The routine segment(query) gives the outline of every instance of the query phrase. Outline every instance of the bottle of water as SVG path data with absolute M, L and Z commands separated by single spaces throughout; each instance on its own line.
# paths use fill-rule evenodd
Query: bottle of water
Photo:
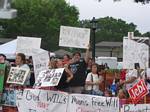
M 116 94 L 117 87 L 116 86 L 115 79 L 114 79 L 112 84 L 111 87 L 111 91 L 113 96 L 117 95 Z

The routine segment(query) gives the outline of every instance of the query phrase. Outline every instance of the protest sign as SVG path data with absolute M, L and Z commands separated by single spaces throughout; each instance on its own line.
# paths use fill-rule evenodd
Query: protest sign
M 123 42 L 123 68 L 126 69 L 134 69 L 134 65 L 135 63 L 139 63 L 141 69 L 144 69 L 148 67 L 149 57 L 149 46 L 148 44 L 149 38 L 143 37 L 136 37 L 135 39 L 135 36 L 132 40 L 127 37 L 124 37 Z
M 68 94 L 63 92 L 54 91 L 33 89 L 25 89 L 23 93 L 22 99 L 19 100 L 19 107 L 17 104 L 19 112 L 66 112 L 68 100 Z M 20 95 L 19 96 L 20 98 Z
M 53 86 L 57 86 L 59 82 L 61 77 L 64 70 L 64 68 L 59 68 L 57 69 L 48 69 L 40 72 L 37 78 L 34 86 L 37 87 L 44 87 Z
M 4 83 L 4 79 L 6 66 L 5 64 L 0 64 L 0 105 L 1 107 L 2 96 Z
M 24 37 L 18 36 L 17 39 L 17 47 L 16 52 L 19 53 L 24 53 L 25 55 L 32 56 L 34 53 L 33 54 L 34 50 L 32 49 L 40 49 L 41 43 L 41 38 L 29 37 Z
M 6 66 L 5 64 L 0 64 L 0 93 L 2 93 L 3 89 L 4 78 Z
M 16 105 L 16 90 L 8 88 L 5 88 L 4 93 L 3 91 L 2 104 L 6 106 L 11 106 L 15 107 Z
M 119 112 L 119 98 L 114 97 L 110 97 L 96 96 L 92 95 L 78 94 L 70 94 L 69 97 L 69 102 L 67 112 Z
M 127 105 L 123 105 L 123 112 L 150 112 L 150 104 L 135 104 L 137 105 L 131 104 L 125 104 Z
M 32 56 L 34 68 L 34 72 L 35 80 L 38 76 L 40 71 L 41 72 L 43 70 L 49 69 L 48 68 L 49 60 L 49 56 L 47 51 L 43 51 L 45 52 L 39 53 L 37 54 Z
M 84 28 L 71 27 L 65 26 L 61 26 L 60 29 L 60 35 L 59 42 L 59 46 L 71 47 L 80 48 L 88 48 L 90 37 L 90 29 Z
M 11 83 L 23 85 L 27 77 L 27 75 L 28 75 L 30 70 L 28 69 L 15 67 L 11 67 L 7 80 L 7 83 Z
M 133 86 L 133 87 L 128 90 L 128 92 L 133 102 L 136 103 L 146 95 L 149 93 L 149 92 L 144 81 L 145 80 L 141 80 L 137 83 Z

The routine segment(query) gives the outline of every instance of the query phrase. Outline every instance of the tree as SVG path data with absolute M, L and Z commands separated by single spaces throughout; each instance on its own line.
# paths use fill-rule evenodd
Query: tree
M 96 38 L 96 42 L 105 41 L 123 41 L 123 36 L 127 36 L 128 32 L 134 32 L 134 35 L 137 36 L 141 36 L 141 33 L 137 30 L 136 29 L 136 25 L 132 24 L 134 23 L 129 23 L 129 24 L 124 21 L 120 19 L 115 19 L 111 17 L 107 17 L 103 18 L 97 19 L 97 23 Z M 91 28 L 89 27 L 91 27 L 90 22 L 90 20 L 85 20 L 81 22 L 82 24 L 82 26 L 87 27 Z
M 134 0 L 135 3 L 140 3 L 138 2 L 145 4 L 150 2 L 150 0 Z M 122 1 L 120 0 L 112 0 L 115 2 Z M 102 0 L 97 0 L 100 2 Z
M 150 32 L 147 32 L 142 35 L 144 37 L 150 37 Z
M 0 24 L 3 26 L 4 30 L 4 31 L 0 33 L 3 34 L 3 37 L 10 38 L 16 38 L 16 36 L 20 35 L 27 36 L 32 37 L 30 36 L 38 37 L 42 37 L 42 47 L 49 50 L 53 50 L 58 49 L 59 32 L 60 28 L 61 25 L 76 26 L 78 25 L 79 12 L 75 6 L 71 6 L 64 1 L 66 0 L 13 0 L 12 5 L 12 7 L 18 10 L 18 14 L 17 18 L 10 20 L 0 20 Z

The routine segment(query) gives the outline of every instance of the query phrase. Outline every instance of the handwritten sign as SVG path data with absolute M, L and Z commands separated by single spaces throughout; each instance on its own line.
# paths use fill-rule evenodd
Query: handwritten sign
M 68 94 L 63 92 L 53 91 L 46 90 L 30 89 L 25 89 L 23 93 L 22 99 L 19 100 L 19 107 L 17 104 L 19 112 L 66 112 L 68 99 Z M 21 95 L 17 96 L 20 97 L 20 96 Z
M 134 69 L 134 65 L 135 63 L 139 63 L 141 69 L 143 69 L 148 68 L 149 56 L 149 46 L 145 43 L 147 43 L 148 40 L 149 42 L 149 38 L 141 37 L 132 39 L 132 40 L 126 37 L 124 37 L 123 44 L 123 68 L 126 69 Z
M 128 90 L 128 92 L 134 103 L 136 103 L 142 98 L 149 93 L 145 83 L 144 80 L 141 80 L 131 88 Z
M 45 52 L 42 52 L 32 56 L 33 58 L 33 62 L 34 68 L 35 80 L 38 76 L 40 71 L 41 72 L 43 70 L 48 69 L 49 60 L 49 56 L 47 51 L 43 51 Z
M 150 104 L 135 104 L 137 105 L 131 104 L 127 104 L 129 105 L 123 105 L 123 112 L 150 112 Z
M 79 94 L 70 94 L 69 97 L 69 102 L 67 112 L 119 112 L 119 99 L 115 97 L 109 97 L 95 96 L 91 95 Z
M 29 37 L 24 37 L 18 36 L 17 39 L 17 47 L 16 52 L 19 53 L 24 53 L 25 55 L 32 56 L 34 54 L 34 50 L 32 49 L 40 49 L 41 43 L 41 38 Z
M 64 68 L 60 68 L 56 69 L 51 69 L 45 70 L 40 72 L 38 76 L 34 86 L 37 87 L 44 87 L 53 86 L 57 86 L 59 82 L 61 77 L 64 70 Z
M 11 67 L 7 80 L 7 83 L 10 83 L 23 85 L 27 77 L 27 75 L 28 75 L 30 70 L 28 69 L 15 67 Z
M 71 47 L 80 48 L 87 48 L 89 44 L 90 36 L 90 29 L 84 28 L 71 27 L 65 26 L 61 26 L 60 29 L 60 35 L 59 42 L 59 46 Z

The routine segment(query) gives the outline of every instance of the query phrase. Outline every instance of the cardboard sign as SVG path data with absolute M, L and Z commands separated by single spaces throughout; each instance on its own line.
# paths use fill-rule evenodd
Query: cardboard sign
M 126 69 L 134 69 L 134 65 L 135 63 L 139 63 L 141 69 L 143 69 L 148 68 L 149 56 L 149 45 L 147 43 L 149 42 L 149 38 L 143 37 L 134 37 L 134 39 L 129 39 L 128 37 L 124 37 L 123 42 L 123 68 Z
M 59 82 L 61 77 L 64 70 L 64 68 L 60 68 L 56 69 L 51 69 L 45 70 L 40 72 L 36 80 L 34 87 L 37 87 L 35 88 L 40 87 L 44 87 L 53 86 L 57 86 Z
M 67 112 L 119 112 L 119 98 L 113 97 L 108 97 L 96 96 L 92 95 L 78 94 L 70 94 L 69 97 L 69 102 Z
M 123 112 L 150 112 L 150 104 L 135 104 L 137 105 L 131 104 L 125 104 L 127 105 L 123 105 Z
M 34 71 L 35 79 L 36 79 L 41 71 L 44 70 L 48 69 L 49 60 L 49 56 L 47 51 L 45 51 L 43 52 L 32 56 L 33 58 Z
M 17 47 L 16 52 L 19 53 L 24 53 L 25 55 L 32 56 L 34 53 L 33 54 L 34 50 L 32 49 L 40 49 L 41 43 L 41 38 L 30 37 L 26 37 L 18 36 L 17 39 Z
M 133 87 L 128 90 L 128 92 L 134 103 L 136 103 L 142 98 L 149 93 L 149 92 L 145 84 L 144 80 L 140 80 L 140 81 L 133 86 Z
M 7 83 L 10 83 L 23 85 L 27 77 L 27 75 L 28 75 L 30 70 L 28 69 L 15 67 L 11 67 L 8 78 L 7 79 Z
M 63 92 L 53 91 L 46 90 L 32 89 L 25 89 L 23 93 L 23 95 L 21 99 L 17 99 L 18 105 L 17 105 L 19 112 L 66 112 L 68 100 L 68 94 Z M 17 97 L 21 97 L 21 94 L 17 94 L 20 95 Z
M 84 28 L 71 27 L 65 26 L 61 26 L 60 29 L 60 35 L 59 42 L 59 46 L 71 47 L 80 48 L 88 48 L 90 37 L 90 29 Z

